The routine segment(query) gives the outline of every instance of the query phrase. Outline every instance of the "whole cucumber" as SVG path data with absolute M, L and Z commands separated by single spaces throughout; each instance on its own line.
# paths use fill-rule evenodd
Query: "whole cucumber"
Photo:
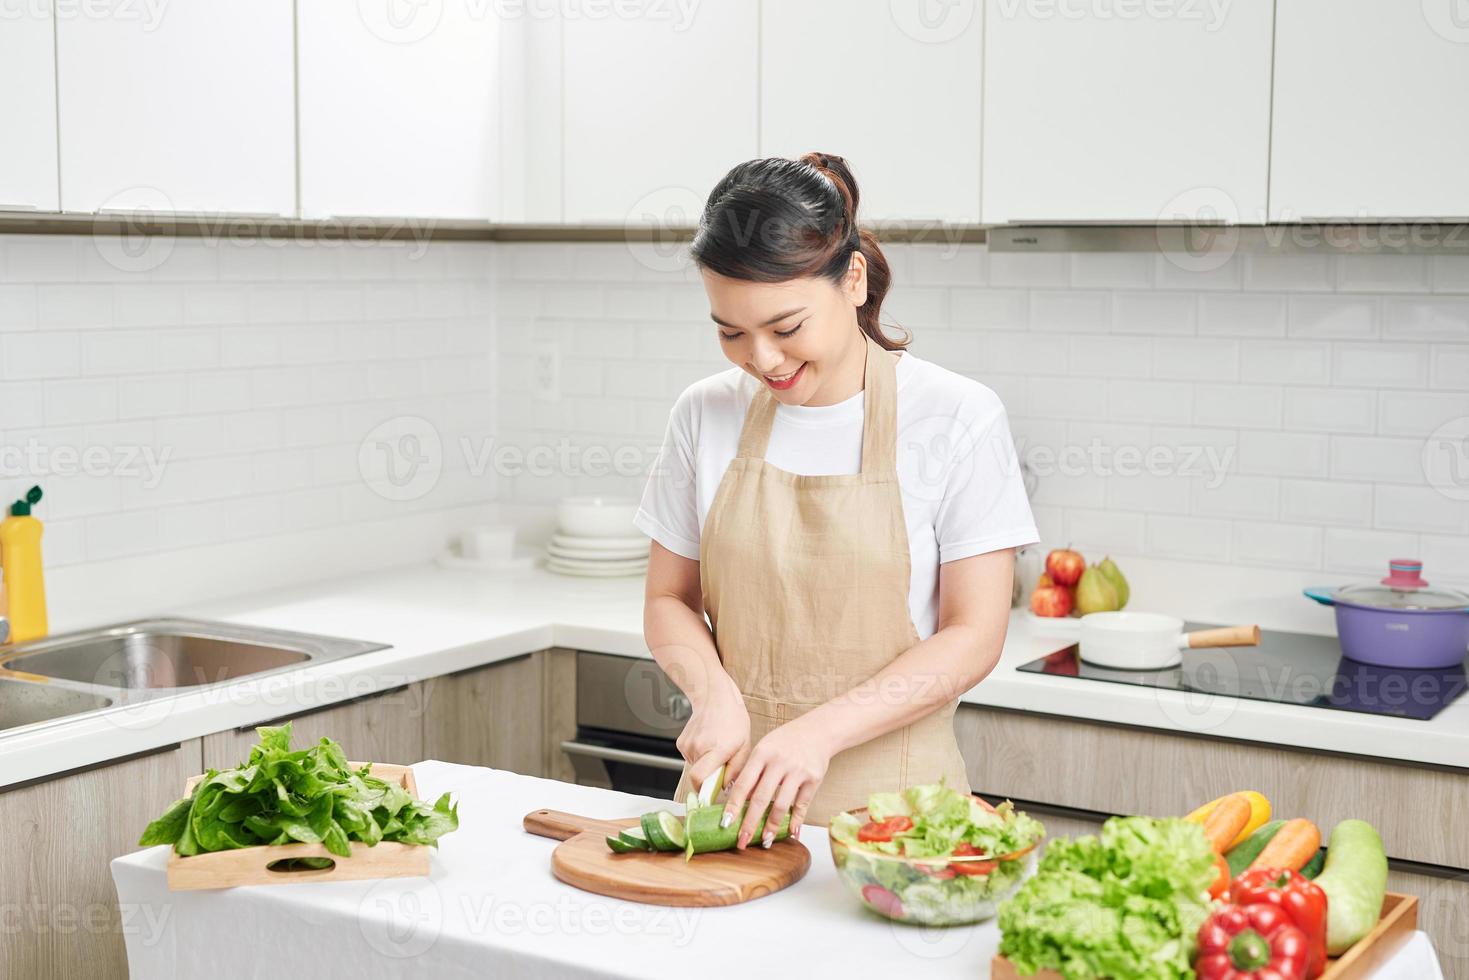
M 1380 835 L 1368 822 L 1352 819 L 1339 822 L 1331 832 L 1324 868 L 1314 881 L 1328 896 L 1327 948 L 1330 956 L 1338 956 L 1366 935 L 1379 920 L 1386 889 L 1388 865 Z
M 1238 876 L 1245 871 L 1285 823 L 1285 820 L 1271 820 L 1264 824 L 1242 842 L 1227 852 L 1225 856 L 1229 868 L 1231 879 Z
M 1323 868 L 1326 854 L 1326 849 L 1320 849 L 1300 871 L 1301 875 L 1309 880 L 1314 880 L 1321 872 Z

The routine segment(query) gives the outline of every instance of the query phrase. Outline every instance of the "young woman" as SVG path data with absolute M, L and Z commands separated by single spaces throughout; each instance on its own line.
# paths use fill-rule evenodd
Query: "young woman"
M 789 811 L 792 830 L 865 803 L 869 794 L 944 779 L 952 788 L 970 789 L 952 725 L 958 696 L 985 677 L 999 658 L 1009 613 L 1015 548 L 1037 540 L 1002 404 L 986 386 L 915 357 L 879 327 L 879 312 L 891 275 L 875 237 L 857 227 L 858 186 L 843 158 L 812 152 L 801 159 L 755 159 L 732 168 L 708 197 L 691 253 L 704 282 L 720 350 L 735 367 L 691 385 L 674 404 L 661 454 L 642 499 L 637 525 L 653 539 L 646 583 L 645 636 L 655 659 L 690 699 L 692 714 L 677 743 L 686 763 L 676 800 L 727 764 L 726 827 L 749 805 L 738 842 L 746 847 L 767 804 L 772 807 L 763 846 Z

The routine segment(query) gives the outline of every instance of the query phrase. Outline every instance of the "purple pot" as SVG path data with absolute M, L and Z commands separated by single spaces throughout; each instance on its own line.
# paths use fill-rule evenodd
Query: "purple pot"
M 1388 577 L 1378 584 L 1353 585 L 1335 589 L 1329 587 L 1305 589 L 1305 595 L 1320 603 L 1334 607 L 1339 640 L 1344 657 L 1363 663 L 1398 669 L 1447 669 L 1462 664 L 1469 649 L 1469 596 L 1454 590 L 1429 588 L 1419 574 L 1422 564 L 1411 560 L 1393 560 Z

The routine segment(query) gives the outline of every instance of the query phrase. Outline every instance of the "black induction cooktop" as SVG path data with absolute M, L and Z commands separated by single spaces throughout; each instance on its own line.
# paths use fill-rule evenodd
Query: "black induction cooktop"
M 1101 667 L 1082 661 L 1076 644 L 1016 668 L 1021 671 L 1172 690 L 1231 696 L 1246 699 L 1425 720 L 1430 719 L 1469 688 L 1464 664 L 1444 670 L 1394 669 L 1362 664 L 1343 657 L 1336 637 L 1277 631 L 1262 631 L 1260 647 L 1185 650 L 1182 665 L 1168 669 L 1137 671 Z M 1208 629 L 1215 624 L 1186 623 L 1185 630 Z

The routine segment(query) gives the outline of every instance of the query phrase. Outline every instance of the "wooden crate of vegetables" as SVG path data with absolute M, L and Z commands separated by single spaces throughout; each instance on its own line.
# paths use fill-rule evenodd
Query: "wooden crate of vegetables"
M 411 770 L 403 766 L 348 762 L 340 746 L 328 738 L 307 749 L 290 750 L 290 723 L 278 728 L 258 728 L 260 740 L 240 767 L 190 778 L 183 797 L 146 828 L 139 845 L 173 844 L 166 870 L 170 890 L 210 889 L 243 885 L 421 876 L 429 874 L 429 849 L 441 835 L 457 828 L 457 810 L 446 793 L 431 806 L 419 799 Z
M 1387 861 L 1379 834 L 1367 822 L 1347 819 L 1333 829 L 1323 855 L 1319 829 L 1305 819 L 1273 820 L 1269 801 L 1259 793 L 1241 792 L 1217 799 L 1183 818 L 1113 817 L 1098 836 L 1052 842 L 1035 875 L 1000 912 L 1001 955 L 994 959 L 992 975 L 997 978 L 1039 977 L 1048 980 L 1137 976 L 1207 980 L 1261 976 L 1289 980 L 1352 980 L 1365 977 L 1392 956 L 1417 928 L 1417 898 L 1386 892 Z

